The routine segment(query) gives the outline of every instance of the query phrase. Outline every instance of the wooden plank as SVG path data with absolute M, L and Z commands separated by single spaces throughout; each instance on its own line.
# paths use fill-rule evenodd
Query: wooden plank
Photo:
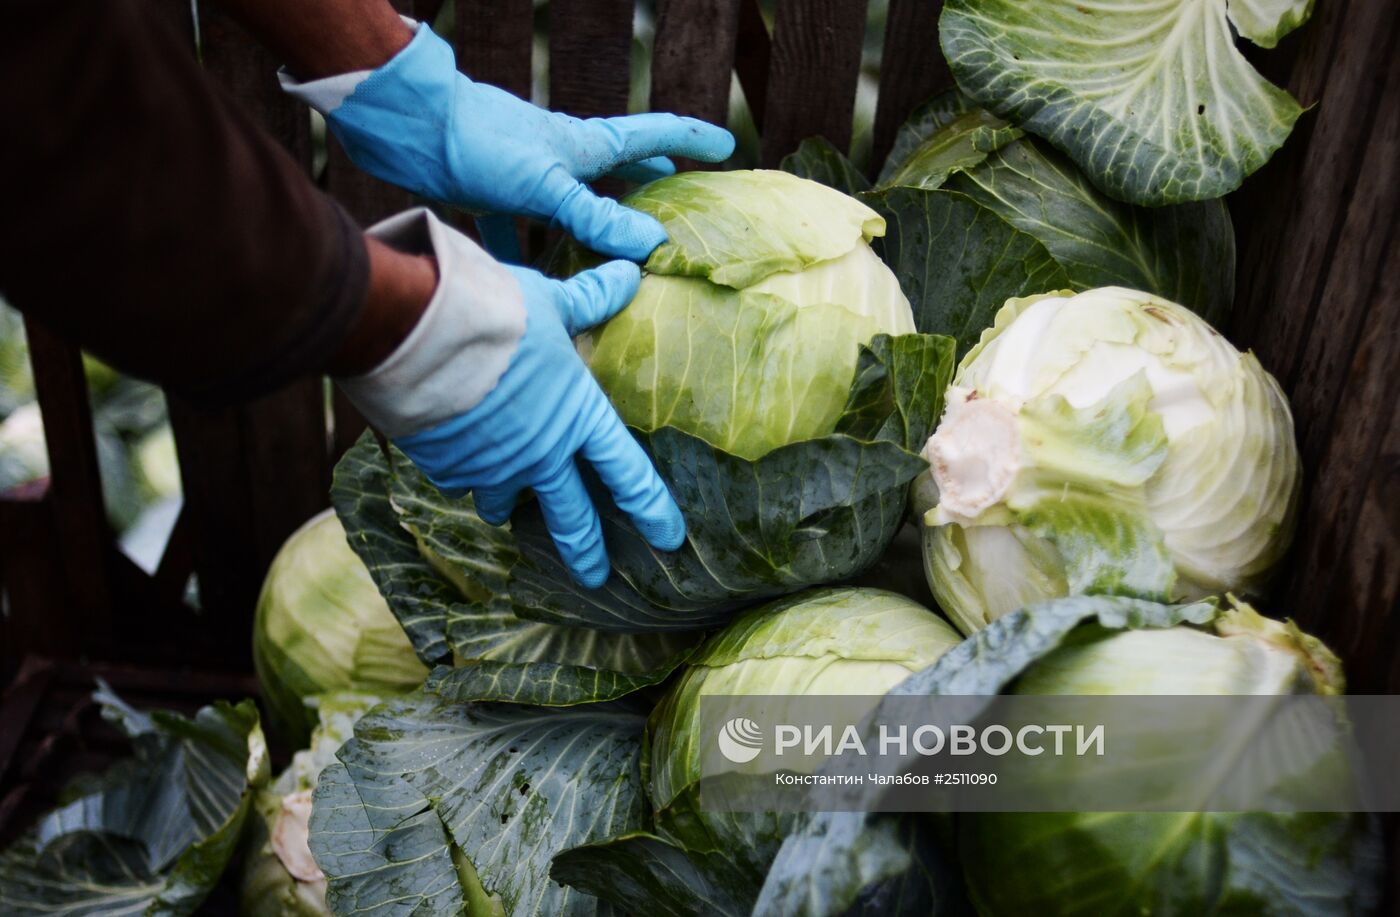
M 761 132 L 765 123 L 768 79 L 771 68 L 772 50 L 771 38 L 758 0 L 740 0 L 735 57 L 735 71 L 756 128 Z
M 1315 106 L 1300 119 L 1283 149 L 1230 200 L 1240 245 L 1236 308 L 1230 327 L 1233 338 L 1249 343 L 1290 392 L 1298 381 L 1302 343 L 1318 320 L 1322 289 L 1365 148 L 1365 137 L 1380 106 L 1381 80 L 1376 78 L 1394 57 L 1395 4 L 1339 1 L 1320 4 L 1300 39 L 1297 63 L 1287 87 L 1304 105 Z
M 50 481 L 46 478 L 0 494 L 0 584 L 4 587 L 10 613 L 0 616 L 0 674 L 14 671 L 26 654 L 33 652 L 54 656 L 74 652 L 73 605 L 64 586 L 65 576 L 49 493 Z
M 549 47 L 550 51 L 549 108 L 584 118 L 625 114 L 628 106 L 633 8 L 633 0 L 551 0 L 549 16 Z
M 866 12 L 866 0 L 785 0 L 777 5 L 762 147 L 762 163 L 767 167 L 776 167 L 783 156 L 795 150 L 802 140 L 812 136 L 823 136 L 842 152 L 849 150 Z
M 1392 268 L 1400 257 L 1400 8 L 1389 4 L 1340 1 L 1321 5 L 1299 39 L 1289 88 L 1303 103 L 1315 103 L 1280 154 L 1231 200 L 1241 251 L 1236 315 L 1230 329 L 1237 343 L 1254 348 L 1264 365 L 1276 373 L 1291 397 L 1306 474 L 1297 543 L 1286 564 L 1272 612 L 1292 615 L 1334 647 L 1344 659 L 1352 691 L 1400 692 L 1400 411 L 1400 329 L 1400 285 Z
M 881 59 L 880 86 L 872 137 L 871 174 L 876 174 L 887 156 L 899 127 L 916 107 L 931 97 L 954 86 L 954 81 L 938 44 L 938 19 L 943 5 L 942 0 L 890 0 Z
M 62 580 L 50 584 L 50 588 L 66 590 L 71 607 L 60 613 L 62 624 L 46 622 L 45 627 L 68 627 L 68 653 L 76 654 L 100 645 L 111 637 L 115 594 L 107 554 L 112 535 L 106 519 L 86 378 L 79 349 L 35 322 L 27 319 L 25 323 L 37 397 L 42 412 L 52 483 L 49 496 L 56 531 L 62 534 L 56 546 L 64 574 Z
M 496 86 L 527 100 L 531 98 L 534 13 L 532 0 L 456 0 L 455 41 L 459 68 L 473 79 Z
M 651 76 L 650 109 L 695 117 L 719 125 L 727 123 L 731 75 L 734 68 L 741 0 L 662 0 L 658 3 Z M 712 164 L 698 165 L 687 161 L 686 167 L 715 168 Z
M 26 731 L 56 672 L 53 662 L 41 657 L 30 656 L 25 659 L 14 681 L 0 697 L 0 784 L 4 781 L 22 737 Z

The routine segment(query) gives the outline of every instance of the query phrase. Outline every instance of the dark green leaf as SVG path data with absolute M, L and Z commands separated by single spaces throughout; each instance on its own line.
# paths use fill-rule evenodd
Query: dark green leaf
M 136 756 L 75 787 L 82 794 L 48 815 L 0 855 L 0 911 L 11 916 L 61 913 L 182 915 L 193 913 L 218 881 L 233 854 L 256 786 L 267 779 L 266 751 L 254 703 L 218 704 L 201 709 L 192 720 L 162 711 L 148 716 L 118 702 L 105 687 L 98 700 L 113 700 L 112 717 L 132 734 Z
M 970 913 L 958 872 L 948 853 L 936 843 L 930 820 L 924 817 L 877 815 L 855 812 L 822 812 L 807 817 L 802 829 L 787 836 L 768 874 L 752 913 L 756 917 L 832 917 L 843 914 L 876 916 L 890 914 L 952 915 Z
M 338 754 L 346 768 L 323 774 L 312 819 L 312 849 L 329 879 L 333 899 L 360 909 L 396 909 L 398 895 L 410 894 L 425 903 L 446 886 L 443 900 L 428 905 L 431 912 L 455 912 L 448 864 L 456 862 L 458 877 L 470 865 L 486 893 L 499 899 L 506 914 L 521 915 L 600 914 L 600 901 L 549 880 L 550 861 L 557 852 L 642 828 L 645 806 L 638 765 L 644 714 L 623 705 L 600 704 L 564 709 L 496 704 L 455 704 L 422 693 L 386 703 L 357 723 L 356 735 Z M 460 895 L 468 883 L 456 879 Z
M 1071 289 L 1082 290 L 1104 286 L 1121 286 L 1153 293 L 1192 309 L 1215 325 L 1221 323 L 1229 312 L 1234 293 L 1235 243 L 1228 210 L 1221 199 L 1151 209 L 1123 203 L 1100 193 L 1068 159 L 1042 142 L 1028 138 L 999 149 L 980 164 L 951 177 L 945 188 L 963 193 L 1041 242 L 1066 271 Z
M 802 141 L 797 150 L 781 159 L 780 168 L 800 177 L 816 181 L 850 195 L 870 189 L 870 182 L 847 158 L 823 137 L 811 137 Z
M 734 858 L 733 851 L 687 851 L 679 845 L 654 834 L 639 832 L 567 850 L 555 856 L 550 877 L 615 905 L 626 913 L 674 917 L 749 917 L 754 901 L 754 880 Z
M 1007 299 L 1068 287 L 1068 275 L 1036 238 L 1022 231 L 965 195 L 943 190 L 929 191 L 895 188 L 867 199 L 887 219 L 887 234 L 879 243 L 880 252 L 897 276 L 914 309 L 916 327 L 923 333 L 948 335 L 956 339 L 959 358 L 975 343 Z
M 916 146 L 903 152 L 901 160 L 889 159 L 881 175 L 879 190 L 898 187 L 932 190 L 941 187 L 950 175 L 978 166 L 992 153 L 1021 137 L 1023 132 L 983 109 L 974 107 L 943 123 Z M 941 110 L 937 119 L 915 115 L 917 132 L 941 120 Z
M 350 539 L 425 663 L 456 663 L 456 668 L 439 667 L 430 675 L 430 688 L 454 700 L 491 700 L 564 706 L 613 698 L 662 680 L 683 661 L 700 637 L 687 633 L 629 636 L 607 635 L 576 627 L 560 627 L 521 619 L 511 596 L 510 568 L 519 561 L 514 538 L 508 529 L 489 526 L 476 516 L 469 498 L 455 499 L 444 497 L 397 451 L 393 469 L 368 433 L 337 465 L 332 497 Z

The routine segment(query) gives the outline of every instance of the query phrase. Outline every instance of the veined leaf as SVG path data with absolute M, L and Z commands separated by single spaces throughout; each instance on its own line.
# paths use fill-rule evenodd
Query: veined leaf
M 178 915 L 193 914 L 220 877 L 233 854 L 256 787 L 268 780 L 267 752 L 253 701 L 204 707 L 191 720 L 166 711 L 142 714 L 120 702 L 105 686 L 96 698 L 106 703 L 109 716 L 131 736 L 136 756 L 74 786 L 78 797 L 48 814 L 0 855 L 0 912 L 17 917 L 58 913 Z
M 818 136 L 803 140 L 796 151 L 785 156 L 779 165 L 782 170 L 820 183 L 853 196 L 870 188 L 870 182 L 850 161 L 826 139 Z
M 599 900 L 549 880 L 550 860 L 560 851 L 642 828 L 645 806 L 638 765 L 644 713 L 614 703 L 564 709 L 496 704 L 456 704 L 421 693 L 388 703 L 365 716 L 338 756 L 344 766 L 323 772 L 312 817 L 312 850 L 329 879 L 331 905 L 341 914 L 353 909 L 405 914 L 420 906 L 432 913 L 458 913 L 475 875 L 486 895 L 499 899 L 503 912 L 518 917 L 609 913 Z
M 894 188 L 870 198 L 887 218 L 887 234 L 880 244 L 882 255 L 895 273 L 914 308 L 916 325 L 924 333 L 946 334 L 956 339 L 959 358 L 971 348 L 1007 299 L 1068 286 L 1068 277 L 1041 242 L 965 195 L 949 191 Z
M 1261 77 L 1233 45 L 1231 18 L 1244 34 L 1267 46 L 1306 17 L 1308 4 L 1281 0 L 1238 4 L 1219 0 L 1174 0 L 1152 3 L 1118 0 L 1086 4 L 1069 0 L 949 0 L 940 18 L 941 48 L 962 90 L 992 111 L 1051 141 L 1075 160 L 1095 184 L 1113 197 L 1139 204 L 1158 205 L 1210 199 L 1232 191 L 1280 147 L 1303 110 L 1293 98 Z
M 395 452 L 393 468 L 368 433 L 338 463 L 331 495 L 351 544 L 363 560 L 425 663 L 438 666 L 430 675 L 429 689 L 455 700 L 487 700 L 556 705 L 576 704 L 614 698 L 662 680 L 684 660 L 700 635 L 678 631 L 665 634 L 626 636 L 523 620 L 512 598 L 511 568 L 520 560 L 511 530 L 490 526 L 477 518 L 469 498 L 447 499 L 428 483 L 404 456 Z
M 1077 290 L 1116 285 L 1151 292 L 1187 306 L 1216 325 L 1225 320 L 1233 298 L 1236 247 L 1228 211 L 1222 200 L 1149 208 L 1123 203 L 1097 189 L 1073 162 L 1038 138 L 1022 136 L 955 90 L 930 99 L 902 126 L 876 191 L 865 198 L 886 216 L 890 228 L 882 248 L 914 304 L 920 331 L 942 331 L 938 316 L 969 313 L 986 325 L 985 306 L 975 295 L 985 274 L 977 256 L 984 250 L 1015 247 L 1005 242 L 1008 232 L 995 217 L 1039 243 L 1063 271 L 1063 286 Z M 923 204 L 933 220 L 947 213 L 954 227 L 968 226 L 966 248 L 939 245 L 925 253 L 894 240 L 900 229 L 887 200 L 920 201 L 911 191 L 892 199 L 894 188 L 952 191 L 990 213 L 982 217 L 966 202 L 957 207 L 938 197 Z M 1053 289 L 1012 283 L 993 272 L 1013 297 Z

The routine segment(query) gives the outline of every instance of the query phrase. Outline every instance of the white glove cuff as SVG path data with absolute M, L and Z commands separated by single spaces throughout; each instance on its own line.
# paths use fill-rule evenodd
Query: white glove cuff
M 374 70 L 359 70 L 304 82 L 298 80 L 290 74 L 285 66 L 278 69 L 277 76 L 282 90 L 324 115 L 338 109 L 358 86 L 372 74 Z M 426 26 L 411 18 L 400 15 L 401 20 L 416 33 L 418 29 Z
M 339 386 L 373 426 L 392 439 L 436 426 L 476 406 L 495 387 L 515 354 L 527 325 L 521 288 L 512 274 L 467 237 L 444 223 L 424 207 L 399 214 L 375 225 L 367 232 L 401 251 L 436 255 L 440 282 L 420 321 L 395 351 L 377 367 L 364 375 L 335 380 Z

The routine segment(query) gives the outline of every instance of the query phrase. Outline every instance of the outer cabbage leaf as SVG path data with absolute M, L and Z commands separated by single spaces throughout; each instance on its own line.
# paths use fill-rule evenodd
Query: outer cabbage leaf
M 130 735 L 136 754 L 95 779 L 82 781 L 75 787 L 78 797 L 50 813 L 0 855 L 0 911 L 17 917 L 56 913 L 180 915 L 193 914 L 221 876 L 235 850 L 256 787 L 268 780 L 267 752 L 254 704 L 247 700 L 235 706 L 221 702 L 201 709 L 192 720 L 162 710 L 146 715 L 127 706 L 104 687 L 95 697 L 105 705 L 105 713 Z
M 857 574 L 877 560 L 901 523 L 908 483 L 926 464 L 916 455 L 940 411 L 953 354 L 953 341 L 936 336 L 907 335 L 893 338 L 878 336 L 861 354 L 847 403 L 832 435 L 779 447 L 756 461 L 746 461 L 668 426 L 639 436 L 687 517 L 687 540 L 680 550 L 665 555 L 650 548 L 599 487 L 594 490 L 614 571 L 602 589 L 585 590 L 575 585 L 561 564 L 535 503 L 518 508 L 511 524 L 524 561 L 510 571 L 517 614 L 537 620 L 623 632 L 685 630 L 722 624 L 742 605 Z
M 523 620 L 512 597 L 511 567 L 520 561 L 511 530 L 490 526 L 476 516 L 469 498 L 445 498 L 400 454 L 393 452 L 393 467 L 368 432 L 338 463 L 331 495 L 353 547 L 362 558 L 424 663 L 437 666 L 430 675 L 428 689 L 455 700 L 494 700 L 563 706 L 613 698 L 661 680 L 682 662 L 700 637 L 690 633 L 625 636 Z
M 858 244 L 882 233 L 883 221 L 873 210 L 853 198 L 781 171 L 755 170 L 751 171 L 682 173 L 645 185 L 623 198 L 623 204 L 656 217 L 668 231 L 669 240 L 654 251 L 644 266 L 652 274 L 705 278 L 716 284 L 742 289 L 780 271 L 796 272 L 845 254 Z
M 336 912 L 373 909 L 402 914 L 422 906 L 434 913 L 458 913 L 474 874 L 483 890 L 511 916 L 608 913 L 601 901 L 549 880 L 550 861 L 560 850 L 641 829 L 645 806 L 638 766 L 643 714 L 612 703 L 565 709 L 494 704 L 458 704 L 421 694 L 388 703 L 367 715 L 338 755 L 344 767 L 327 768 L 318 787 L 312 819 L 312 849 L 331 883 L 328 898 Z
M 552 879 L 614 904 L 625 913 L 682 917 L 748 917 L 753 907 L 753 880 L 742 863 L 736 862 L 736 851 L 690 851 L 668 839 L 648 832 L 636 832 L 600 842 L 568 849 L 555 856 L 550 873 Z
M 894 188 L 870 197 L 886 217 L 888 230 L 879 247 L 913 305 L 916 328 L 925 333 L 946 334 L 956 339 L 959 358 L 971 348 L 1007 299 L 1068 286 L 1069 276 L 1040 241 L 966 195 L 949 191 Z
M 824 137 L 817 136 L 804 139 L 797 149 L 783 158 L 780 164 L 782 170 L 807 179 L 815 181 L 849 195 L 855 195 L 870 188 L 870 181 L 838 150 Z
M 888 256 L 895 252 L 889 243 L 899 229 L 883 201 L 895 187 L 956 192 L 1037 241 L 1064 270 L 1064 277 L 1032 291 L 1028 284 L 1018 284 L 1016 296 L 1061 287 L 1083 290 L 1101 286 L 1118 285 L 1149 291 L 1185 305 L 1216 325 L 1226 317 L 1233 297 L 1235 260 L 1234 238 L 1227 207 L 1220 200 L 1150 208 L 1126 204 L 1100 192 L 1071 161 L 1039 139 L 1023 136 L 954 90 L 936 97 L 919 109 L 901 129 L 874 195 L 867 198 L 891 223 L 884 246 Z M 922 271 L 943 288 L 933 290 L 932 307 L 945 312 L 970 299 L 962 290 L 988 274 L 954 249 L 931 253 Z M 979 232 L 969 230 L 969 238 L 986 237 L 985 245 L 995 250 L 1005 233 L 989 223 Z M 928 315 L 931 296 L 910 294 L 918 315 Z M 918 251 L 900 253 L 899 264 L 919 266 Z M 974 212 L 954 214 L 955 225 L 973 224 Z M 936 213 L 948 208 L 931 199 L 926 208 Z M 935 331 L 941 326 L 920 321 L 920 330 Z M 891 259 L 907 288 L 906 273 Z
M 1243 33 L 1268 45 L 1303 18 L 1307 7 L 1275 0 L 1237 7 L 1222 0 L 1181 0 L 1152 4 L 1115 0 L 1088 5 L 1070 0 L 1042 0 L 1034 5 L 1007 0 L 949 0 L 940 18 L 941 48 L 962 90 L 996 113 L 1051 141 L 1075 160 L 1095 184 L 1114 197 L 1134 203 L 1159 205 L 1210 199 L 1234 190 L 1281 146 L 1303 109 L 1286 93 L 1264 80 L 1235 48 L 1230 23 L 1232 12 Z

